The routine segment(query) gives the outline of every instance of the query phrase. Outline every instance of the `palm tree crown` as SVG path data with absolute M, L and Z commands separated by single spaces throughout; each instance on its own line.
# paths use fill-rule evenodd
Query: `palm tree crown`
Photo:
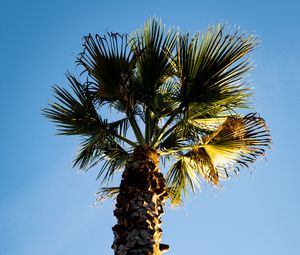
M 256 113 L 250 113 L 244 116 L 236 110 L 249 107 L 248 99 L 253 94 L 245 82 L 245 76 L 253 66 L 247 55 L 257 46 L 256 38 L 222 24 L 213 26 L 192 36 L 174 29 L 166 29 L 158 19 L 149 19 L 145 25 L 132 34 L 107 33 L 103 35 L 89 35 L 83 38 L 83 51 L 77 59 L 77 64 L 83 69 L 84 83 L 68 72 L 67 77 L 71 91 L 59 86 L 53 86 L 55 102 L 50 103 L 43 113 L 58 126 L 59 135 L 77 135 L 82 137 L 80 150 L 73 163 L 84 171 L 100 162 L 103 163 L 98 176 L 104 181 L 108 181 L 118 171 L 123 169 L 128 158 L 138 146 L 146 146 L 157 151 L 162 158 L 170 161 L 170 167 L 165 174 L 169 192 L 172 203 L 178 203 L 183 195 L 190 190 L 194 192 L 202 180 L 218 186 L 220 179 L 225 179 L 237 173 L 240 167 L 248 166 L 264 153 L 271 141 L 270 133 L 263 119 Z M 104 110 L 108 108 L 115 109 L 114 120 L 105 117 Z

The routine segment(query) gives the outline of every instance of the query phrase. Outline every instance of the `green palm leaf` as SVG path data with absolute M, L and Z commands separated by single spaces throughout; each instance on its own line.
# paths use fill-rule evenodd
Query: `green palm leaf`
M 142 28 L 133 33 L 131 42 L 133 51 L 141 54 L 137 62 L 136 79 L 136 90 L 139 95 L 139 100 L 149 105 L 154 100 L 157 89 L 175 73 L 170 62 L 169 53 L 173 51 L 176 41 L 176 34 L 171 30 L 166 31 L 165 27 L 157 19 L 153 18 L 148 20 Z
M 52 121 L 58 126 L 58 135 L 79 135 L 88 136 L 97 134 L 101 138 L 107 133 L 118 136 L 121 139 L 126 136 L 129 124 L 128 118 L 123 118 L 117 121 L 109 123 L 101 118 L 101 117 L 97 112 L 93 102 L 93 96 L 88 87 L 82 84 L 73 76 L 68 74 L 67 77 L 71 88 L 75 95 L 75 97 L 65 89 L 58 86 L 53 87 L 54 96 L 58 102 L 49 103 L 49 108 L 45 108 L 43 111 L 44 115 Z
M 102 142 L 104 137 L 97 133 L 94 133 L 96 134 L 84 138 L 80 145 L 80 148 L 78 153 L 76 157 L 73 162 L 73 167 L 79 166 L 77 167 L 82 170 L 86 171 L 89 169 L 93 166 L 97 164 L 102 157 L 102 152 L 101 147 L 103 146 L 103 142 Z
M 98 35 L 93 36 L 91 35 L 84 37 L 84 49 L 77 61 L 84 69 L 84 72 L 88 72 L 89 76 L 93 78 L 92 87 L 96 94 L 96 98 L 101 102 L 106 101 L 110 102 L 121 101 L 125 110 L 131 110 L 134 108 L 135 102 L 132 91 L 131 79 L 132 73 L 135 68 L 136 62 L 139 56 L 137 51 L 135 55 L 128 47 L 128 35 L 121 35 L 117 33 L 108 33 L 102 36 Z
M 255 38 L 246 36 L 245 34 L 241 34 L 237 31 L 227 32 L 225 25 L 218 24 L 217 26 L 209 28 L 206 32 L 200 33 L 190 39 L 189 34 L 179 36 L 177 47 L 177 55 L 173 64 L 176 68 L 182 84 L 180 95 L 181 99 L 190 107 L 194 108 L 200 112 L 204 110 L 204 115 L 209 113 L 206 109 L 218 110 L 212 114 L 236 107 L 246 107 L 247 99 L 250 94 L 248 89 L 243 86 L 243 76 L 253 67 L 248 59 L 242 60 L 242 57 L 253 50 L 256 44 Z
M 197 173 L 194 168 L 193 163 L 189 157 L 181 156 L 173 165 L 168 172 L 166 177 L 167 183 L 171 192 L 169 192 L 171 200 L 173 204 L 179 204 L 181 200 L 181 192 L 183 191 L 185 196 L 187 196 L 188 192 L 188 188 L 190 188 L 192 192 L 195 192 L 196 188 L 200 188 L 199 176 L 198 178 Z
M 54 96 L 58 102 L 54 102 L 49 104 L 49 108 L 44 109 L 43 114 L 48 118 L 56 124 L 58 128 L 58 134 L 63 135 L 89 135 L 94 133 L 103 130 L 105 125 L 96 111 L 93 104 L 93 99 L 88 90 L 86 86 L 82 85 L 73 75 L 67 74 L 67 76 L 70 86 L 76 97 L 75 97 L 65 89 L 58 86 L 53 87 Z M 96 127 L 100 127 L 99 131 Z
M 67 75 L 71 88 L 75 95 L 74 96 L 65 89 L 58 86 L 54 86 L 54 96 L 58 101 L 49 104 L 49 108 L 44 109 L 44 115 L 54 122 L 58 127 L 58 134 L 63 135 L 81 135 L 83 140 L 81 144 L 79 152 L 74 161 L 74 167 L 77 166 L 83 170 L 87 170 L 102 160 L 106 161 L 98 177 L 100 177 L 105 169 L 109 169 L 108 174 L 105 174 L 104 179 L 109 179 L 115 171 L 121 169 L 124 165 L 125 160 L 127 159 L 128 153 L 118 142 L 122 141 L 131 146 L 135 146 L 135 143 L 126 138 L 129 122 L 127 118 L 123 118 L 119 120 L 109 123 L 98 114 L 93 103 L 93 95 L 86 86 L 81 84 L 74 76 Z
M 158 117 L 164 117 L 169 116 L 179 107 L 180 103 L 180 102 L 176 96 L 177 96 L 180 89 L 180 85 L 177 81 L 173 80 L 169 80 L 163 84 L 157 89 L 155 98 L 151 106 L 154 111 Z
M 195 125 L 190 124 L 187 120 L 183 119 L 176 122 L 177 123 L 171 127 L 163 136 L 162 142 L 160 143 L 159 147 L 162 152 L 162 154 L 169 154 L 173 153 L 180 152 L 186 147 L 189 148 L 194 144 L 199 142 L 202 138 L 201 139 L 202 130 Z
M 129 153 L 121 146 L 115 141 L 113 137 L 109 136 L 105 137 L 103 142 L 103 137 L 99 137 L 98 135 L 94 135 L 84 139 L 82 143 L 78 154 L 74 161 L 74 167 L 77 166 L 81 169 L 85 171 L 93 167 L 100 162 L 104 162 L 98 174 L 97 179 L 103 178 L 102 182 L 106 181 L 110 181 L 114 174 L 118 171 L 124 168 L 126 161 L 129 157 Z
M 129 156 L 129 152 L 127 151 L 121 146 L 112 139 L 111 139 L 105 142 L 105 144 L 101 146 L 102 156 L 102 157 L 98 159 L 98 161 L 102 161 L 104 162 L 101 168 L 97 177 L 98 180 L 102 175 L 103 177 L 102 184 L 104 181 L 109 182 L 117 171 L 124 169 L 126 161 L 128 160 Z

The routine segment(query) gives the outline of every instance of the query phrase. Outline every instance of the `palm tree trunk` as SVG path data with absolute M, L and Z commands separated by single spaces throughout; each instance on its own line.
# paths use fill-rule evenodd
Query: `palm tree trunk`
M 114 214 L 118 220 L 117 224 L 113 227 L 114 237 L 115 238 L 112 247 L 116 255 L 159 255 L 168 248 L 168 245 L 160 244 L 162 233 L 160 219 L 163 213 L 163 207 L 167 198 L 167 194 L 165 180 L 162 173 L 161 174 L 158 167 L 159 161 L 159 156 L 156 151 L 146 146 L 138 146 L 130 158 L 127 162 L 120 186 L 120 191 L 117 198 L 117 202 Z

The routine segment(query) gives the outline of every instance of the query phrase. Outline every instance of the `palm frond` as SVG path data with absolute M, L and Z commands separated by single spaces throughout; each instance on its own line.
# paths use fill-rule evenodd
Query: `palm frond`
M 96 193 L 97 197 L 96 198 L 97 203 L 103 204 L 102 203 L 103 201 L 109 198 L 115 199 L 119 192 L 119 187 L 103 187 Z
M 170 128 L 165 132 L 163 136 L 159 145 L 160 153 L 164 155 L 178 154 L 180 152 L 184 150 L 190 150 L 196 144 L 201 144 L 203 137 L 211 133 L 216 130 L 227 120 L 228 116 L 221 116 L 214 118 L 204 118 L 206 119 L 198 118 L 197 115 L 190 117 L 185 116 L 180 119 Z
M 213 161 L 210 156 L 203 147 L 196 147 L 188 152 L 186 155 L 191 161 L 193 164 L 194 169 L 197 174 L 208 183 L 211 183 L 216 186 L 219 186 L 220 173 L 219 168 L 215 166 Z M 225 169 L 226 173 L 227 175 L 227 169 Z M 229 175 L 225 176 L 229 178 Z
M 176 124 L 166 131 L 161 140 L 161 142 L 159 145 L 160 150 L 167 152 L 171 152 L 173 153 L 182 151 L 182 147 L 189 147 L 193 144 L 197 143 L 202 140 L 201 139 L 202 130 L 195 125 L 193 125 L 186 120 L 184 119 L 176 122 Z
M 190 188 L 193 193 L 195 192 L 196 188 L 200 188 L 200 184 L 199 179 L 190 158 L 183 156 L 181 156 L 173 165 L 168 172 L 166 178 L 167 185 L 169 188 L 171 192 L 170 191 L 171 200 L 173 204 L 177 204 L 180 203 L 181 197 L 181 196 L 182 191 L 186 197 L 188 193 L 188 189 Z
M 110 136 L 105 137 L 105 140 L 101 139 L 96 135 L 84 139 L 81 144 L 79 152 L 75 159 L 73 163 L 74 167 L 77 166 L 82 170 L 86 171 L 94 166 L 100 162 L 104 162 L 98 174 L 97 179 L 100 179 L 102 176 L 102 182 L 110 181 L 115 173 L 120 170 L 124 168 L 125 163 L 129 156 L 129 152 L 128 152 L 114 140 L 114 138 Z
M 110 32 L 102 36 L 98 35 L 93 36 L 91 35 L 85 36 L 83 45 L 84 49 L 77 60 L 78 64 L 84 68 L 84 72 L 88 72 L 89 76 L 91 76 L 94 82 L 91 83 L 99 101 L 103 101 L 114 102 L 118 100 L 122 102 L 125 110 L 134 108 L 135 102 L 132 91 L 131 80 L 132 73 L 135 67 L 138 56 L 138 54 L 133 54 L 131 50 L 128 47 L 128 36 Z
M 122 168 L 124 163 L 128 156 L 128 152 L 120 145 L 116 141 L 118 136 L 111 131 L 100 133 L 102 132 L 94 133 L 94 134 L 83 138 L 83 140 L 81 143 L 79 151 L 73 163 L 73 167 L 78 166 L 82 170 L 86 171 L 101 161 L 105 162 L 100 171 L 98 178 L 100 177 L 105 169 L 110 169 L 109 173 L 110 172 L 109 176 L 112 176 L 115 171 Z M 109 125 L 106 127 L 109 129 Z M 108 177 L 104 177 L 105 180 Z
M 255 113 L 251 113 L 243 117 L 237 116 L 228 117 L 226 121 L 216 130 L 211 134 L 203 138 L 203 144 L 196 146 L 186 155 L 194 161 L 201 176 L 210 182 L 218 186 L 219 178 L 227 178 L 233 174 L 236 174 L 240 167 L 248 167 L 260 157 L 264 156 L 265 150 L 270 147 L 271 139 L 270 132 L 266 125 L 264 120 Z
M 213 131 L 214 131 L 222 124 L 226 121 L 228 117 L 222 116 L 218 117 L 212 118 L 202 118 L 192 117 L 187 120 L 189 124 L 190 124 L 199 128 L 199 130 L 202 130 L 206 132 Z
M 61 87 L 57 86 L 53 87 L 54 96 L 58 102 L 53 102 L 49 104 L 49 108 L 45 108 L 42 113 L 57 125 L 58 129 L 58 134 L 63 135 L 88 135 L 93 134 L 96 132 L 102 132 L 106 124 L 102 120 L 100 116 L 97 113 L 92 101 L 92 97 L 90 96 L 89 92 L 86 87 L 79 82 L 74 76 L 68 74 L 67 77 L 69 81 L 70 86 L 76 97 L 75 97 L 69 92 L 65 89 Z
M 264 120 L 255 113 L 251 113 L 243 117 L 237 116 L 228 117 L 226 121 L 216 130 L 212 133 L 203 138 L 203 144 L 196 146 L 185 155 L 194 161 L 201 176 L 209 182 L 211 182 L 217 186 L 219 182 L 219 178 L 227 178 L 232 175 L 237 173 L 241 167 L 248 167 L 260 157 L 264 156 L 265 150 L 270 147 L 271 139 L 270 132 L 266 125 Z
M 213 132 L 203 138 L 202 142 L 197 145 L 186 147 L 187 152 L 181 155 L 167 174 L 167 181 L 174 190 L 175 197 L 179 198 L 182 192 L 186 193 L 184 176 L 190 182 L 194 180 L 194 187 L 191 182 L 187 186 L 191 187 L 193 193 L 195 184 L 199 185 L 198 177 L 218 187 L 220 179 L 225 179 L 237 174 L 241 167 L 248 167 L 260 157 L 264 156 L 266 148 L 270 147 L 271 139 L 270 132 L 266 125 L 264 120 L 255 113 L 251 113 L 243 117 L 237 116 L 230 116 Z M 187 173 L 187 163 L 189 167 Z
M 103 157 L 101 159 L 104 163 L 98 174 L 97 179 L 98 179 L 102 176 L 103 176 L 102 183 L 105 182 L 109 182 L 113 177 L 116 172 L 122 170 L 125 166 L 126 161 L 129 157 L 129 152 L 127 151 L 121 146 L 113 140 L 112 140 L 108 142 L 102 148 L 103 153 Z
M 126 137 L 129 126 L 129 122 L 128 118 L 122 118 L 122 119 L 109 123 L 109 127 L 112 134 L 115 133 L 124 137 Z
M 103 145 L 103 136 L 101 137 L 99 133 L 98 135 L 96 132 L 96 134 L 83 138 L 83 141 L 81 142 L 79 151 L 73 162 L 73 167 L 74 167 L 78 166 L 80 170 L 86 171 L 97 164 L 100 160 L 102 157 L 103 153 L 101 149 Z
M 136 91 L 138 91 L 139 95 L 138 97 L 140 101 L 148 104 L 148 102 L 153 100 L 156 90 L 168 79 L 175 73 L 170 63 L 169 52 L 172 52 L 175 46 L 176 40 L 176 33 L 174 33 L 172 29 L 166 30 L 162 23 L 154 18 L 148 20 L 142 28 L 133 33 L 131 42 L 133 51 L 141 53 L 137 62 L 136 83 Z
M 210 27 L 206 32 L 200 33 L 190 39 L 189 34 L 181 35 L 178 40 L 177 47 L 177 54 L 174 66 L 176 66 L 177 72 L 181 80 L 182 86 L 180 97 L 189 105 L 195 103 L 194 107 L 201 108 L 197 111 L 208 109 L 208 105 L 216 105 L 220 108 L 219 111 L 227 110 L 236 107 L 245 107 L 247 104 L 247 99 L 251 94 L 248 89 L 244 87 L 244 76 L 252 67 L 251 62 L 247 59 L 241 59 L 255 48 L 256 44 L 255 38 L 239 32 L 238 30 L 228 31 L 224 25 L 219 24 L 216 26 Z
M 203 147 L 216 167 L 220 169 L 220 176 L 227 176 L 229 171 L 239 169 L 238 165 L 241 166 L 249 167 L 251 163 L 254 163 L 257 158 L 264 156 L 266 148 L 269 148 L 271 143 L 271 137 L 270 132 L 263 118 L 262 118 L 255 113 L 251 113 L 243 117 L 237 116 L 228 117 L 226 121 L 214 132 L 203 139 Z
M 179 107 L 180 103 L 180 102 L 176 96 L 177 96 L 180 89 L 180 85 L 176 80 L 170 79 L 163 84 L 157 89 L 155 97 L 152 104 L 152 109 L 154 110 L 158 117 L 162 117 L 169 116 Z
M 192 116 L 188 116 L 188 114 L 180 114 L 177 118 L 175 124 L 168 129 L 164 134 L 159 145 L 160 149 L 164 155 L 169 154 L 173 154 L 182 150 L 190 149 L 195 144 L 201 143 L 203 136 L 209 134 L 217 129 L 227 118 L 226 116 L 222 116 L 213 118 L 200 118 L 196 115 Z
M 126 158 L 127 153 L 116 141 L 122 141 L 132 146 L 136 145 L 126 137 L 128 126 L 128 119 L 124 118 L 110 123 L 105 119 L 102 119 L 95 109 L 93 102 L 93 98 L 87 87 L 76 80 L 74 76 L 68 75 L 70 85 L 75 95 L 75 97 L 65 89 L 58 86 L 54 87 L 54 96 L 57 100 L 57 102 L 50 103 L 48 108 L 44 109 L 44 115 L 54 122 L 58 127 L 59 134 L 64 135 L 77 135 L 82 136 L 83 141 L 81 143 L 79 152 L 74 161 L 73 164 L 81 169 L 86 171 L 103 159 L 110 159 L 110 162 L 106 164 L 110 170 L 110 177 L 114 171 L 122 167 L 121 162 L 121 155 Z M 116 159 L 111 160 L 114 156 Z

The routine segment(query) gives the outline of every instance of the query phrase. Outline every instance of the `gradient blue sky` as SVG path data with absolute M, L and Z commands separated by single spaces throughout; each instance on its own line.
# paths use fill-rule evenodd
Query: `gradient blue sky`
M 155 0 L 149 1 L 66 1 L 2 0 L 0 20 L 1 52 L 0 68 L 1 72 L 1 128 L 0 213 L 0 255 L 79 255 L 114 254 L 110 248 L 113 238 L 111 229 L 115 221 L 112 214 L 113 202 L 107 201 L 99 208 L 91 208 L 99 185 L 96 181 L 97 168 L 86 174 L 81 174 L 71 168 L 71 162 L 78 147 L 78 139 L 54 136 L 55 129 L 40 113 L 51 97 L 50 87 L 54 84 L 66 84 L 65 71 L 76 72 L 74 61 L 81 48 L 81 38 L 88 33 L 103 33 L 107 30 L 122 32 L 131 32 L 144 23 L 147 18 L 155 15 L 162 18 L 166 24 L 195 32 L 221 20 L 241 26 L 242 30 L 257 34 L 262 42 L 253 55 L 257 65 L 248 79 L 256 89 L 255 103 L 258 112 L 266 119 L 272 131 L 274 143 L 272 151 L 268 153 L 268 160 L 259 162 L 252 174 L 243 170 L 240 177 L 224 183 L 222 189 L 214 189 L 204 184 L 201 193 L 185 202 L 185 207 L 176 209 L 168 208 L 163 218 L 164 242 L 171 246 L 171 251 L 166 254 L 177 255 L 181 254 L 264 255 L 300 254 L 300 202 L 299 138 L 300 28 L 300 7 L 296 0 L 278 1 L 194 1 L 190 0 L 180 1 Z

